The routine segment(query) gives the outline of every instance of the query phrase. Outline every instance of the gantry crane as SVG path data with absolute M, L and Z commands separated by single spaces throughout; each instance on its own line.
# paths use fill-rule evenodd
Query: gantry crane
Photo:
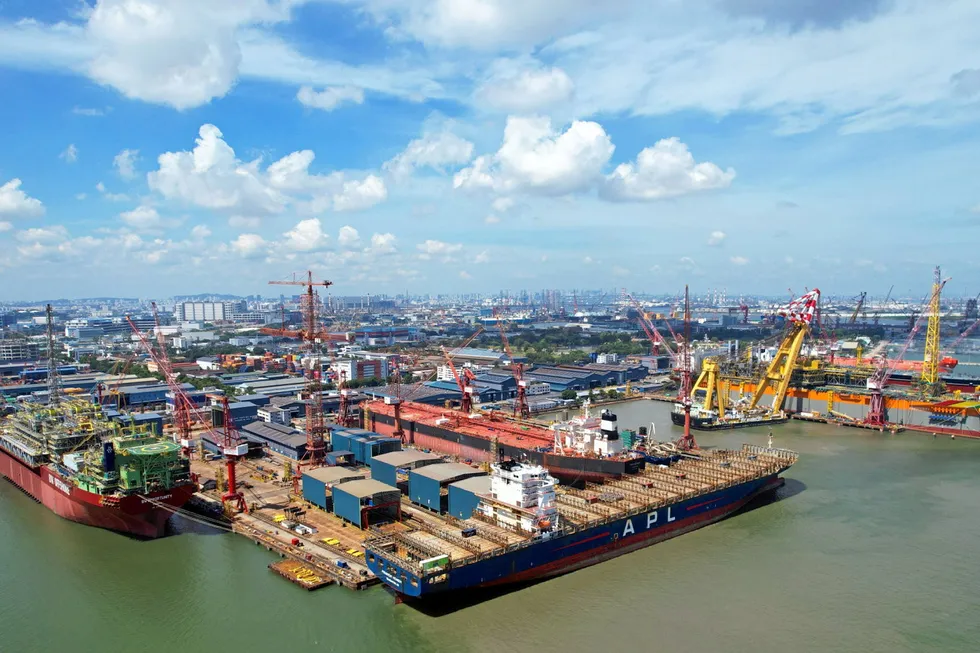
M 771 414 L 781 411 L 789 386 L 790 379 L 805 337 L 809 332 L 820 296 L 820 289 L 813 289 L 802 296 L 793 300 L 786 306 L 778 310 L 777 314 L 785 317 L 790 328 L 756 388 L 749 405 L 749 410 L 757 408 L 767 389 L 773 390 L 773 400 L 769 410 Z
M 513 412 L 513 416 L 518 417 L 523 420 L 530 418 L 530 410 L 526 392 L 527 382 L 523 376 L 523 364 L 516 361 L 512 353 L 506 334 L 506 328 L 504 324 L 503 317 L 498 310 L 494 308 L 494 314 L 504 349 L 510 361 L 511 371 L 516 383 L 516 395 Z

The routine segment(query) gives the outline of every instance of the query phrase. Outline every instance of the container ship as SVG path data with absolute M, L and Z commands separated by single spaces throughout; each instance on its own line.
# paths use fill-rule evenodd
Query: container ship
M 66 398 L 51 405 L 27 403 L 0 424 L 0 474 L 61 517 L 77 522 L 145 538 L 155 538 L 164 535 L 168 517 L 189 500 L 197 487 L 191 478 L 188 460 L 182 456 L 177 444 L 154 433 L 149 425 L 125 425 L 109 420 L 99 406 L 83 400 Z
M 444 526 L 434 527 L 419 519 L 419 528 L 381 532 L 365 541 L 366 562 L 375 575 L 406 599 L 422 600 L 482 588 L 534 581 L 573 571 L 696 529 L 728 517 L 756 497 L 780 487 L 784 482 L 780 475 L 797 461 L 797 454 L 787 450 L 743 445 L 742 450 L 692 450 L 671 464 L 652 465 L 638 473 L 581 490 L 557 485 L 557 480 L 539 465 L 508 461 L 492 464 L 488 493 L 480 495 L 469 517 L 443 516 Z
M 362 404 L 363 428 L 382 434 L 401 438 L 404 444 L 472 461 L 485 462 L 508 458 L 542 466 L 551 474 L 566 483 L 583 483 L 615 478 L 641 471 L 646 464 L 644 456 L 627 450 L 620 438 L 614 415 L 607 413 L 601 429 L 569 427 L 552 429 L 495 417 L 493 413 L 470 413 L 413 402 L 372 401 Z

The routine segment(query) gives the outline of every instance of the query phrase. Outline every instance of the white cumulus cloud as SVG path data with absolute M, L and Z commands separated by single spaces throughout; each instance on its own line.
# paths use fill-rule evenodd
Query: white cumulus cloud
M 326 111 L 331 111 L 344 103 L 362 104 L 364 100 L 364 90 L 354 86 L 336 86 L 328 87 L 320 91 L 315 91 L 311 86 L 302 86 L 297 93 L 297 100 L 305 106 Z
M 59 225 L 43 228 L 32 228 L 21 231 L 16 234 L 17 240 L 27 243 L 35 243 L 48 244 L 61 242 L 67 239 L 69 236 L 67 229 L 63 226 Z
M 130 180 L 136 177 L 135 165 L 138 155 L 138 150 L 128 149 L 123 149 L 113 158 L 113 164 L 120 176 L 125 179 Z
M 646 201 L 677 196 L 693 192 L 728 187 L 736 175 L 732 168 L 724 171 L 712 162 L 696 163 L 687 146 L 675 137 L 659 140 L 654 146 L 643 149 L 639 154 L 635 163 L 623 163 L 616 167 L 612 174 L 608 175 L 601 189 L 602 196 L 613 201 Z
M 477 157 L 472 166 L 461 171 L 454 177 L 454 186 L 458 188 L 490 188 L 499 192 L 524 191 L 546 195 L 561 195 L 584 190 L 593 186 L 612 155 L 614 147 L 608 135 L 598 123 L 587 121 L 575 121 L 563 132 L 556 131 L 547 117 L 522 118 L 513 116 L 507 119 L 502 147 L 494 154 Z
M 158 157 L 159 169 L 148 174 L 148 185 L 168 199 L 175 199 L 206 208 L 231 210 L 246 209 L 253 213 L 270 214 L 282 212 L 288 201 L 285 196 L 266 182 L 259 168 L 259 162 L 243 163 L 236 158 L 234 150 L 222 139 L 222 133 L 215 125 L 205 124 L 200 129 L 195 148 L 191 151 L 167 152 Z
M 567 73 L 560 68 L 524 67 L 523 63 L 504 60 L 497 62 L 489 77 L 476 91 L 476 101 L 478 105 L 485 105 L 501 111 L 526 114 L 545 109 L 571 98 L 574 90 L 574 83 Z
M 417 249 L 420 251 L 419 258 L 426 260 L 434 258 L 441 258 L 446 261 L 452 260 L 453 255 L 461 251 L 463 247 L 462 244 L 454 244 L 431 239 L 417 245 Z
M 473 259 L 474 263 L 481 264 L 490 263 L 490 256 L 488 251 L 485 250 L 481 252 Z
M 360 241 L 360 237 L 358 231 L 354 227 L 347 225 L 340 227 L 338 238 L 338 243 L 343 247 L 354 247 L 358 245 Z
M 387 199 L 387 189 L 383 180 L 375 175 L 370 175 L 362 180 L 352 180 L 344 182 L 341 191 L 333 196 L 333 206 L 335 211 L 354 211 L 367 209 Z
M 143 205 L 132 210 L 120 213 L 120 219 L 129 226 L 138 230 L 152 230 L 159 229 L 163 224 L 161 217 L 155 208 Z
M 226 94 L 236 82 L 242 61 L 239 33 L 242 28 L 259 23 L 273 23 L 286 17 L 289 2 L 281 6 L 257 0 L 99 0 L 89 14 L 85 31 L 86 43 L 94 55 L 88 63 L 87 72 L 95 81 L 115 88 L 128 97 L 185 109 L 201 105 Z
M 411 141 L 405 150 L 384 164 L 383 168 L 397 179 L 403 179 L 409 176 L 418 168 L 427 167 L 441 172 L 447 167 L 465 164 L 471 160 L 474 147 L 472 143 L 446 130 L 432 133 L 424 133 L 422 137 Z
M 727 237 L 726 233 L 722 231 L 717 230 L 710 233 L 707 243 L 710 246 L 717 246 L 722 244 Z
M 749 263 L 749 259 L 745 257 L 741 256 L 734 256 L 730 258 L 731 263 L 738 266 L 743 266 Z
M 20 188 L 22 183 L 19 178 L 14 178 L 0 186 L 0 217 L 37 217 L 43 215 L 45 210 L 41 201 L 28 195 Z
M 322 229 L 321 221 L 315 217 L 298 222 L 294 228 L 284 233 L 285 240 L 284 245 L 293 251 L 306 252 L 321 250 L 327 246 L 330 237 Z
M 396 237 L 390 233 L 374 233 L 371 238 L 371 244 L 368 251 L 377 254 L 391 254 L 397 252 L 396 243 Z
M 259 235 L 250 233 L 245 233 L 238 236 L 231 244 L 231 250 L 245 258 L 255 258 L 264 255 L 270 244 Z
M 254 219 L 282 213 L 293 204 L 309 213 L 330 209 L 341 211 L 365 209 L 387 199 L 387 190 L 383 180 L 376 175 L 368 175 L 362 179 L 349 179 L 343 171 L 316 175 L 309 171 L 315 157 L 313 150 L 299 150 L 286 155 L 262 169 L 261 160 L 245 162 L 238 159 L 232 147 L 224 140 L 222 132 L 211 123 L 200 126 L 194 149 L 190 151 L 166 152 L 158 157 L 158 169 L 148 174 L 148 186 L 168 199 L 177 200 L 200 207 L 224 211 L 232 215 Z

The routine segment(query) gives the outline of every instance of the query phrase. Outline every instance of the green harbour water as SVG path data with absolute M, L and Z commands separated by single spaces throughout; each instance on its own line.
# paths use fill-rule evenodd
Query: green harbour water
M 793 421 L 774 429 L 774 444 L 802 454 L 778 500 L 690 534 L 557 578 L 436 617 L 397 603 L 381 587 L 358 593 L 334 586 L 308 594 L 265 569 L 277 557 L 237 535 L 197 532 L 191 524 L 176 524 L 180 534 L 148 543 L 61 520 L 3 480 L 0 486 L 0 652 L 99 651 L 181 652 L 430 651 L 488 652 L 537 651 L 796 652 L 800 651 L 976 653 L 980 647 L 980 442 L 907 434 L 889 435 Z M 660 438 L 677 437 L 668 420 L 669 405 L 639 400 L 616 407 L 621 428 L 656 422 Z M 767 428 L 698 436 L 702 446 L 739 446 L 743 442 L 766 444 Z

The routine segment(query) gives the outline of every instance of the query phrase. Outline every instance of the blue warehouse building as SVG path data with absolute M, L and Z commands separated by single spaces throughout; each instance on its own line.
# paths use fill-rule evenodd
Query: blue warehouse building
M 445 512 L 448 507 L 448 486 L 452 483 L 476 476 L 487 476 L 485 471 L 460 463 L 440 463 L 426 466 L 412 470 L 409 474 L 409 497 L 412 502 L 418 505 L 440 513 Z
M 111 403 L 114 397 L 118 397 L 118 408 L 153 405 L 167 403 L 169 388 L 165 383 L 151 385 L 142 385 L 130 387 L 123 387 L 118 389 L 118 395 L 113 393 L 106 397 L 106 401 Z M 193 386 L 184 383 L 182 387 L 186 390 L 193 390 Z
M 229 409 L 236 426 L 240 429 L 246 425 L 258 420 L 258 406 L 249 402 L 236 402 L 229 403 Z M 217 427 L 224 425 L 224 417 L 223 406 L 219 405 L 212 405 L 212 424 Z
M 462 520 L 469 519 L 481 500 L 479 495 L 489 495 L 491 491 L 491 478 L 487 476 L 474 476 L 449 484 L 448 489 L 448 513 L 452 516 Z
M 306 435 L 296 429 L 278 424 L 256 421 L 242 426 L 240 433 L 248 440 L 262 444 L 270 450 L 294 460 L 300 460 L 305 456 L 307 440 Z
M 430 465 L 443 463 L 443 459 L 436 455 L 415 450 L 404 450 L 385 454 L 381 454 L 373 457 L 370 463 L 372 477 L 391 486 L 398 486 L 400 481 L 399 475 L 406 477 L 411 470 Z
M 481 401 L 499 401 L 516 397 L 517 393 L 517 383 L 512 374 L 507 374 L 491 372 L 477 375 L 475 379 L 474 384 L 480 394 Z
M 347 451 L 352 452 L 354 461 L 368 465 L 374 456 L 394 452 L 401 450 L 401 441 L 397 438 L 383 436 L 373 432 L 358 428 L 332 427 L 330 436 L 331 448 L 336 451 Z
M 305 500 L 325 510 L 332 510 L 333 506 L 332 499 L 332 486 L 356 480 L 361 480 L 365 478 L 365 474 L 345 467 L 323 467 L 304 470 L 302 476 L 302 493 Z
M 396 488 L 372 479 L 351 481 L 333 486 L 332 493 L 334 514 L 363 529 L 367 528 L 372 524 L 380 521 L 401 519 L 401 492 Z

